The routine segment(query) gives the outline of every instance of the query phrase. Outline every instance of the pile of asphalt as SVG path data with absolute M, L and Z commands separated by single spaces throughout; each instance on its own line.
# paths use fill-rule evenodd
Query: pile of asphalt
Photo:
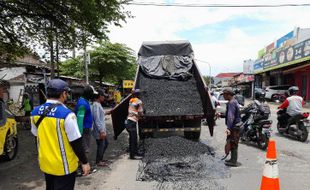
M 137 180 L 144 181 L 156 181 L 160 183 L 161 189 L 216 189 L 225 189 L 224 187 L 218 184 L 215 180 L 225 178 L 230 176 L 230 171 L 219 158 L 214 157 L 209 153 L 210 148 L 206 145 L 200 142 L 191 141 L 177 136 L 165 138 L 156 138 L 146 139 L 144 145 L 145 151 L 145 155 L 140 163 L 137 175 Z
M 181 81 L 165 79 L 157 79 L 151 78 L 140 72 L 138 82 L 139 80 L 139 87 L 143 92 L 141 98 L 144 104 L 144 108 L 146 111 L 145 116 L 167 116 L 190 115 L 199 115 L 203 114 L 203 107 L 200 95 L 197 86 L 195 78 L 193 77 L 186 81 Z

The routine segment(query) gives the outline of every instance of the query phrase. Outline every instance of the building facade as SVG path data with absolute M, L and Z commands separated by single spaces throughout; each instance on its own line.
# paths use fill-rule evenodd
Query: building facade
M 294 85 L 298 86 L 300 90 L 300 94 L 306 101 L 310 101 L 310 29 L 303 29 L 297 28 L 290 32 L 269 45 L 265 49 L 265 53 L 264 55 L 260 49 L 259 57 L 254 64 L 255 86 L 263 88 L 268 86 L 281 85 Z
M 214 85 L 218 86 L 219 87 L 227 87 L 231 85 L 231 81 L 235 75 L 240 74 L 238 73 L 220 73 L 214 77 Z

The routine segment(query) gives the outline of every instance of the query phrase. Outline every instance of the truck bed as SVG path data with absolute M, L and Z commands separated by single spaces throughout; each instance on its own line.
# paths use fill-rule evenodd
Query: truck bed
M 196 115 L 202 115 L 204 114 L 202 101 L 199 92 L 196 81 L 194 76 L 186 81 L 182 81 L 165 79 L 161 79 L 151 78 L 143 73 L 144 72 L 139 71 L 137 79 L 137 85 L 143 92 L 141 95 L 141 99 L 144 104 L 145 114 L 146 117 L 157 116 L 173 116 Z

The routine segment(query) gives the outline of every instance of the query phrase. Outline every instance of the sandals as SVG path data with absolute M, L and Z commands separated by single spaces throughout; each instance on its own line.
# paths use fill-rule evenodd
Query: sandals
M 104 167 L 108 166 L 108 163 L 104 161 L 101 161 L 99 162 L 95 165 L 102 167 Z

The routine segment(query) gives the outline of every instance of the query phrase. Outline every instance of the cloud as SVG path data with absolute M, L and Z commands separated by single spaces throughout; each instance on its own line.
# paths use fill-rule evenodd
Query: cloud
M 127 20 L 123 28 L 111 27 L 109 36 L 112 42 L 118 42 L 126 44 L 131 48 L 137 52 L 143 41 L 181 40 L 188 39 L 192 44 L 196 58 L 210 63 L 213 76 L 221 72 L 238 71 L 242 71 L 243 61 L 247 59 L 256 59 L 258 51 L 276 39 L 284 35 L 298 26 L 304 28 L 310 27 L 310 23 L 308 20 L 310 17 L 309 7 L 258 8 L 193 8 L 171 7 L 139 6 L 129 5 L 124 9 L 131 11 L 135 18 Z M 307 1 L 277 0 L 271 2 L 266 0 L 254 1 L 234 0 L 233 4 L 263 4 L 308 3 Z M 169 3 L 214 4 L 214 1 L 199 0 L 201 1 L 170 0 L 164 1 L 155 1 L 161 3 Z M 197 63 L 203 75 L 209 75 L 209 70 L 208 63 L 198 62 Z M 217 0 L 216 4 L 232 4 L 232 1 L 224 0 Z

